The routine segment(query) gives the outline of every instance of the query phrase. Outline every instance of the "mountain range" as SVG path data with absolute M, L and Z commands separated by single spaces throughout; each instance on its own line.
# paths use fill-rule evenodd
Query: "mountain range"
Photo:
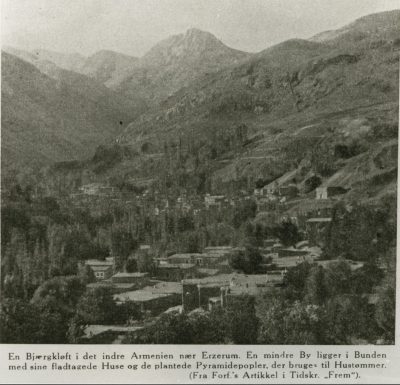
M 160 42 L 140 59 L 109 51 L 101 51 L 89 57 L 38 50 L 27 52 L 5 47 L 2 56 L 2 93 L 3 159 L 14 164 L 48 164 L 55 161 L 89 157 L 98 145 L 113 140 L 141 151 L 145 147 L 147 152 L 105 174 L 105 178 L 116 171 L 130 178 L 143 173 L 143 167 L 139 167 L 149 156 L 148 152 L 156 154 L 170 141 L 196 141 L 210 147 L 217 136 L 232 132 L 240 125 L 245 125 L 249 133 L 248 141 L 241 147 L 220 152 L 212 162 L 212 180 L 216 184 L 242 178 L 268 180 L 289 173 L 300 186 L 314 174 L 310 163 L 316 152 L 334 153 L 338 145 L 357 149 L 351 157 L 337 157 L 333 159 L 333 173 L 324 177 L 323 183 L 341 183 L 355 191 L 363 189 L 362 184 L 371 183 L 370 178 L 383 178 L 385 186 L 374 195 L 394 188 L 393 169 L 397 168 L 396 155 L 387 160 L 382 154 L 394 154 L 393 147 L 397 144 L 398 104 L 398 75 L 400 40 L 400 11 L 396 10 L 363 17 L 338 30 L 324 32 L 309 39 L 292 39 L 254 54 L 239 51 L 228 47 L 210 33 L 193 29 Z
M 3 129 L 3 165 L 12 164 L 47 164 L 56 161 L 87 157 L 100 144 L 115 138 L 122 127 L 168 95 L 209 71 L 216 71 L 249 55 L 227 47 L 211 34 L 197 30 L 189 30 L 186 34 L 174 36 L 161 42 L 140 59 L 111 51 L 100 51 L 86 58 L 78 54 L 66 54 L 44 50 L 34 50 L 30 52 L 9 47 L 3 47 L 2 59 L 3 65 L 2 77 L 3 83 L 2 125 Z

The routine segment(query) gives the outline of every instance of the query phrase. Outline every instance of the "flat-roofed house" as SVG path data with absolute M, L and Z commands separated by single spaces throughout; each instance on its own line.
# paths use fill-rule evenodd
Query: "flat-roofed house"
M 149 245 L 143 244 L 139 246 L 139 248 L 136 253 L 137 256 L 146 256 L 150 255 L 151 251 L 151 246 Z
M 224 203 L 226 199 L 224 195 L 214 195 L 206 194 L 204 200 L 204 202 L 206 209 L 215 208 L 220 209 Z
M 85 265 L 90 267 L 90 268 L 93 272 L 97 280 L 104 280 L 108 279 L 113 275 L 114 269 L 114 262 L 111 260 L 103 260 L 105 261 L 92 259 L 90 260 L 85 261 Z
M 201 259 L 202 255 L 201 253 L 176 253 L 178 254 L 169 255 L 171 256 L 167 257 L 168 263 L 173 264 L 197 264 L 196 261 Z
M 172 264 L 164 264 L 157 266 L 156 271 L 156 278 L 167 281 L 181 281 L 182 279 L 193 278 L 197 276 L 197 266 L 194 264 L 188 263 Z
M 279 195 L 283 197 L 289 198 L 293 198 L 298 196 L 299 190 L 297 186 L 293 184 L 289 184 L 291 185 L 283 186 L 279 187 Z
M 232 252 L 233 248 L 232 246 L 209 246 L 204 248 L 204 252 L 210 254 L 222 254 L 226 255 Z
M 279 242 L 280 241 L 276 238 L 269 238 L 264 240 L 263 241 L 263 247 L 268 248 L 272 248 L 273 245 Z
M 327 187 L 317 187 L 315 191 L 316 191 L 316 199 L 328 199 L 328 194 Z
M 86 287 L 88 289 L 92 289 L 92 290 L 100 287 L 109 289 L 112 293 L 116 294 L 117 293 L 121 293 L 125 292 L 139 289 L 138 285 L 133 283 L 118 283 L 112 282 L 111 278 L 106 280 L 103 280 L 87 284 Z
M 279 186 L 277 181 L 273 181 L 275 182 L 270 183 L 262 188 L 262 195 L 264 195 L 268 197 L 271 197 L 278 193 L 279 189 Z
M 120 272 L 112 276 L 111 279 L 113 283 L 130 283 L 140 285 L 142 285 L 149 282 L 149 275 L 148 273 L 138 272 L 128 273 L 124 272 Z
M 287 257 L 291 257 L 295 256 L 300 257 L 305 256 L 309 254 L 308 250 L 304 250 L 293 248 L 283 248 L 278 250 L 278 254 L 279 258 Z
M 324 187 L 317 187 L 315 191 L 316 191 L 316 199 L 327 199 L 333 196 L 344 194 L 348 191 L 344 188 L 340 186 L 326 186 Z
M 157 315 L 170 308 L 181 304 L 182 300 L 182 287 L 181 283 L 175 282 L 160 282 L 152 286 L 148 286 L 141 289 L 118 294 L 115 294 L 113 297 L 117 304 L 131 301 L 140 305 L 142 312 L 150 311 L 153 315 Z
M 173 254 L 167 258 L 170 264 L 176 264 L 184 263 L 189 264 L 194 264 L 198 266 L 214 266 L 220 262 L 228 257 L 228 255 L 232 250 L 232 248 L 229 248 L 229 253 L 226 248 L 218 250 L 215 248 L 213 249 L 209 248 L 206 253 L 193 253 Z

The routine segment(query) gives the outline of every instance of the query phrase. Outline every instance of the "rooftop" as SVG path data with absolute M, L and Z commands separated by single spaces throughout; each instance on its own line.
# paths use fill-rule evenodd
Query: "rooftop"
M 142 302 L 150 301 L 158 298 L 162 298 L 170 295 L 177 294 L 181 294 L 182 290 L 182 285 L 177 282 L 159 282 L 152 286 L 147 286 L 139 290 L 135 290 L 119 294 L 114 294 L 114 300 L 121 302 L 127 301 Z
M 205 247 L 204 250 L 205 251 L 211 250 L 216 251 L 227 251 L 232 249 L 232 246 L 207 246 L 209 247 Z
M 84 333 L 86 337 L 91 337 L 102 333 L 107 331 L 120 332 L 124 333 L 137 331 L 138 330 L 143 329 L 143 326 L 128 326 L 108 325 L 89 325 L 84 329 Z
M 178 305 L 167 309 L 164 313 L 167 314 L 177 312 L 182 313 L 183 308 L 182 305 Z
M 219 271 L 220 270 L 216 269 L 200 268 L 198 270 L 199 273 L 211 276 L 214 275 L 216 275 Z
M 311 218 L 307 220 L 307 223 L 314 223 L 331 222 L 332 220 L 332 218 Z
M 166 258 L 169 259 L 180 259 L 185 260 L 193 258 L 199 258 L 203 259 L 210 258 L 208 259 L 216 258 L 220 258 L 224 256 L 225 252 L 221 252 L 215 251 L 217 252 L 211 252 L 211 249 L 210 252 L 206 253 L 186 254 L 175 254 L 168 257 Z
M 181 263 L 179 264 L 161 264 L 156 268 L 161 269 L 188 269 L 192 268 L 196 266 L 195 264 L 185 263 Z
M 167 257 L 168 259 L 173 258 L 180 258 L 185 259 L 183 258 L 197 257 L 205 255 L 201 253 L 175 253 L 177 254 L 173 254 Z
M 170 294 L 174 293 L 175 294 L 181 293 L 182 291 L 182 284 L 179 282 L 168 282 L 160 281 L 155 284 L 155 285 L 151 286 L 147 286 L 141 290 L 143 290 L 150 291 L 154 293 Z
M 183 284 L 193 284 L 203 286 L 239 286 L 248 284 L 250 286 L 255 286 L 261 284 L 265 284 L 269 277 L 265 274 L 260 274 L 248 275 L 242 274 L 232 273 L 230 274 L 223 274 L 201 278 L 193 279 L 189 279 L 183 280 Z
M 162 298 L 167 296 L 170 294 L 153 293 L 149 291 L 143 290 L 138 290 L 134 291 L 131 291 L 119 294 L 115 294 L 113 297 L 115 301 L 120 302 L 130 301 L 139 302 L 145 302 L 153 300 L 158 298 Z
M 113 262 L 109 260 L 102 260 L 90 259 L 85 261 L 85 264 L 91 266 L 113 266 Z
M 93 271 L 97 272 L 95 271 L 106 271 L 113 268 L 111 267 L 113 266 L 107 265 L 90 265 L 90 267 Z
M 148 276 L 148 273 L 146 273 L 136 272 L 132 273 L 121 272 L 116 274 L 111 278 L 122 278 L 139 277 L 137 278 Z
M 93 289 L 99 287 L 109 287 L 111 288 L 128 290 L 134 288 L 136 284 L 132 283 L 116 283 L 112 282 L 109 280 L 105 280 L 103 281 L 90 283 L 86 285 L 87 288 L 91 288 Z
M 309 245 L 309 241 L 307 240 L 303 240 L 305 241 L 301 241 L 296 244 L 296 248 L 301 248 L 305 247 Z

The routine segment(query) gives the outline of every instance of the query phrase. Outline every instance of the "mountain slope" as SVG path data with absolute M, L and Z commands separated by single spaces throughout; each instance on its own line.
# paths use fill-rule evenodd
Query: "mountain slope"
M 130 124 L 119 137 L 119 141 L 140 148 L 150 148 L 152 152 L 159 153 L 168 143 L 186 143 L 190 153 L 197 146 L 205 161 L 213 165 L 213 180 L 228 182 L 243 178 L 250 180 L 262 179 L 269 180 L 299 167 L 300 182 L 315 169 L 319 169 L 314 154 L 314 166 L 310 166 L 311 153 L 333 153 L 336 145 L 352 146 L 367 154 L 379 143 L 384 146 L 386 140 L 397 138 L 396 127 L 398 116 L 398 75 L 400 39 L 400 26 L 397 22 L 399 11 L 363 18 L 363 30 L 370 30 L 375 32 L 358 36 L 357 43 L 349 37 L 358 35 L 360 21 L 343 28 L 346 32 L 343 38 L 335 38 L 325 42 L 310 41 L 294 39 L 267 49 L 235 65 L 196 79 L 164 101 L 160 107 L 152 109 Z M 248 133 L 248 141 L 241 147 L 229 147 L 233 133 L 242 125 L 246 125 Z M 358 126 L 358 121 L 364 121 L 365 134 L 351 140 L 342 131 L 343 125 L 350 130 Z M 344 165 L 344 160 L 331 158 L 333 172 L 338 172 Z
M 365 16 L 360 18 L 338 30 L 329 31 L 325 31 L 314 36 L 310 40 L 315 42 L 336 43 L 340 40 L 342 44 L 346 43 L 351 44 L 357 43 L 367 38 L 368 40 L 383 39 L 389 40 L 398 38 L 399 27 L 400 23 L 400 10 L 394 10 Z
M 3 166 L 36 165 L 48 164 L 55 161 L 68 160 L 88 157 L 99 144 L 108 142 L 120 132 L 122 125 L 134 116 L 131 111 L 129 106 L 113 92 L 85 76 L 62 70 L 56 66 L 48 68 L 48 72 L 54 72 L 49 76 L 39 71 L 35 66 L 7 53 L 2 52 L 2 142 Z

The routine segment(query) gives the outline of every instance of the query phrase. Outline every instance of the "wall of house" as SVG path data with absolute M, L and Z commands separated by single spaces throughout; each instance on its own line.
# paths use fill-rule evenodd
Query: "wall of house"
M 115 275 L 112 279 L 113 282 L 116 283 L 129 283 L 136 284 L 140 286 L 148 283 L 149 279 L 147 276 L 139 277 L 135 277 L 123 276 L 115 277 Z
M 174 257 L 172 256 L 168 258 L 168 262 L 172 264 L 190 263 L 194 263 L 194 258 L 190 257 L 192 256 L 187 256 L 186 258 Z
M 94 274 L 96 278 L 96 280 L 100 281 L 103 280 L 108 279 L 112 276 L 113 272 L 112 267 L 110 267 L 106 269 L 101 271 L 94 271 Z
M 299 256 L 303 256 L 308 254 L 308 251 L 303 250 L 299 250 L 295 249 L 296 250 L 286 249 L 281 249 L 277 251 L 280 258 L 283 257 Z

